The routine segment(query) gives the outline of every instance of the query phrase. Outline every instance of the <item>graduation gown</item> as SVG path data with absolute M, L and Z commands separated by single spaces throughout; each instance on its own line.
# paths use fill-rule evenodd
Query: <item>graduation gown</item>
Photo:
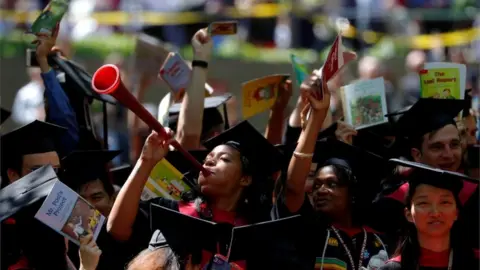
M 291 232 L 303 240 L 289 243 L 292 246 L 296 246 L 296 249 L 299 253 L 292 255 L 293 260 L 285 263 L 289 266 L 282 269 L 322 269 L 322 264 L 324 270 L 336 270 L 341 269 L 348 270 L 352 270 L 351 264 L 348 256 L 340 240 L 330 226 L 325 216 L 315 213 L 307 197 L 302 207 L 298 213 L 305 217 L 304 230 L 301 232 Z M 387 246 L 378 233 L 367 227 L 348 229 L 336 227 L 345 244 L 350 251 L 355 263 L 355 267 L 358 267 L 360 252 L 362 249 L 364 238 L 363 228 L 366 232 L 367 237 L 363 257 L 362 264 L 365 268 L 370 264 L 376 264 L 377 259 L 381 251 L 387 251 Z M 276 213 L 282 217 L 292 215 L 295 213 L 290 213 L 284 204 L 281 198 L 274 209 Z M 380 265 L 384 264 L 388 258 L 386 258 Z

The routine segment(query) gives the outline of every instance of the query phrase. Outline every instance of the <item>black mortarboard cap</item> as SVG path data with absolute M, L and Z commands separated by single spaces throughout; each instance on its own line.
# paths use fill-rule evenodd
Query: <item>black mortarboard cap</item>
M 231 261 L 249 260 L 256 259 L 261 259 L 259 255 L 271 251 L 272 253 L 276 253 L 276 249 L 281 248 L 281 244 L 285 237 L 285 232 L 294 232 L 301 231 L 302 229 L 303 220 L 300 215 L 290 217 L 248 225 L 236 227 L 233 228 L 228 259 Z
M 108 178 L 107 165 L 111 160 L 122 152 L 119 150 L 92 150 L 88 151 L 74 151 L 64 158 L 62 160 L 62 175 L 61 177 L 63 181 L 70 184 L 73 181 L 79 181 L 84 183 L 90 181 L 103 178 Z
M 270 176 L 275 172 L 281 169 L 284 159 L 283 155 L 260 133 L 247 121 L 243 121 L 215 137 L 203 142 L 203 144 L 207 149 L 212 150 L 219 145 L 226 144 L 238 150 L 249 162 L 249 170 L 255 175 Z
M 57 176 L 51 166 L 43 166 L 0 190 L 0 222 L 10 217 L 22 209 L 27 207 L 47 197 L 53 187 L 56 179 L 57 181 Z
M 124 186 L 123 185 L 126 181 L 130 175 L 133 169 L 133 167 L 129 164 L 126 164 L 113 168 L 110 170 L 110 174 L 113 179 L 113 183 L 120 186 Z
M 223 246 L 230 243 L 231 235 L 233 226 L 229 224 L 216 223 L 187 215 L 181 213 L 155 204 L 150 204 L 151 226 L 151 231 L 160 230 L 167 241 L 168 245 L 176 254 L 181 256 L 195 254 L 202 250 L 206 250 L 216 254 L 217 251 L 217 242 L 221 242 Z
M 410 139 L 421 136 L 450 124 L 455 124 L 454 118 L 464 109 L 466 100 L 443 99 L 421 98 L 407 111 L 399 114 L 402 114 L 395 125 L 395 131 L 397 136 L 406 137 Z
M 434 168 L 424 164 L 408 161 L 397 159 L 390 159 L 389 162 L 396 165 L 413 168 L 413 171 L 409 174 L 408 178 L 409 184 L 409 188 L 414 188 L 419 185 L 425 184 L 452 191 L 454 194 L 458 195 L 462 189 L 463 185 L 463 180 L 478 184 L 478 180 L 459 173 Z
M 0 125 L 2 124 L 10 117 L 11 113 L 8 111 L 2 108 L 0 108 L 1 109 L 0 114 Z
M 195 169 L 191 164 L 184 156 L 183 154 L 178 151 L 171 151 L 167 154 L 166 158 L 175 168 L 183 174 L 185 174 Z M 211 151 L 204 149 L 206 150 L 190 150 L 189 153 L 198 161 L 202 164 L 203 164 L 206 157 L 209 153 Z
M 23 155 L 32 154 L 44 153 L 58 150 L 60 146 L 58 143 L 62 133 L 66 131 L 65 128 L 42 121 L 36 120 L 32 122 L 6 134 L 1 137 L 2 155 L 3 170 L 5 170 L 13 163 L 17 162 L 18 158 L 21 158 Z
M 213 127 L 221 124 L 225 124 L 225 129 L 228 129 L 229 125 L 226 103 L 233 95 L 227 93 L 223 95 L 208 97 L 205 98 L 204 103 L 204 111 L 202 127 L 202 134 L 209 131 Z M 177 126 L 178 122 L 178 116 L 181 109 L 182 103 L 177 103 L 172 105 L 169 109 L 169 127 L 175 130 Z M 222 114 L 219 110 L 219 107 L 223 105 L 223 110 Z

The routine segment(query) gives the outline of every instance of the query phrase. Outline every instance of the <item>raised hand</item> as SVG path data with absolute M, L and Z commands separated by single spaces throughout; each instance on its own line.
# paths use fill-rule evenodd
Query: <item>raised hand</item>
M 194 53 L 194 59 L 196 60 L 200 60 L 208 62 L 210 59 L 210 57 L 213 46 L 212 38 L 209 35 L 206 28 L 198 30 L 192 38 L 191 42 L 193 47 Z
M 168 136 L 165 138 L 161 136 L 156 132 L 154 131 L 149 135 L 144 144 L 140 158 L 142 160 L 150 163 L 155 164 L 162 160 L 167 154 L 169 150 L 169 145 L 174 138 L 174 134 L 172 130 L 165 128 L 167 132 Z
M 300 93 L 303 99 L 310 103 L 311 109 L 316 110 L 328 110 L 330 103 L 330 97 L 331 95 L 327 85 L 324 81 L 321 80 L 317 71 L 315 71 L 300 85 Z

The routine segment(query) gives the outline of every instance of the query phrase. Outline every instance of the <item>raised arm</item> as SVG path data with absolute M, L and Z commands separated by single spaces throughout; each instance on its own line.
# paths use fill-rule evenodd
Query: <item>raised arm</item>
M 201 144 L 200 144 L 202 129 L 204 105 L 205 93 L 205 85 L 207 77 L 208 64 L 213 44 L 211 38 L 209 37 L 206 29 L 201 29 L 192 37 L 192 45 L 194 49 L 194 60 L 192 63 L 192 75 L 190 83 L 186 90 L 179 115 L 177 130 L 177 139 L 182 146 L 187 150 L 195 150 L 200 148 Z
M 55 44 L 58 33 L 58 27 L 51 38 L 42 37 L 37 41 L 38 45 L 36 51 L 36 56 L 42 73 L 41 75 L 45 86 L 46 110 L 46 120 L 52 123 L 67 128 L 67 134 L 61 137 L 61 143 L 62 147 L 59 151 L 61 156 L 64 156 L 75 149 L 79 140 L 79 129 L 75 112 L 70 104 L 68 97 L 62 88 L 57 78 L 54 70 L 50 68 L 47 57 L 52 51 L 52 49 Z
M 152 132 L 147 139 L 144 146 L 141 154 L 132 172 L 126 182 L 122 187 L 117 196 L 109 216 L 107 224 L 107 230 L 117 241 L 126 241 L 130 239 L 133 231 L 133 227 L 138 211 L 141 194 L 151 172 L 157 163 L 167 154 L 169 139 L 161 138 L 156 132 Z M 171 138 L 172 132 L 168 130 Z
M 289 101 L 292 95 L 292 84 L 290 80 L 287 80 L 286 82 L 279 86 L 279 92 L 278 97 L 274 105 L 270 111 L 269 119 L 265 133 L 266 139 L 272 144 L 281 144 L 282 142 L 283 132 L 285 120 L 286 109 Z
M 314 97 L 316 92 L 321 87 L 317 76 L 313 75 L 308 81 L 302 84 L 301 88 L 302 94 L 308 101 L 306 106 L 302 113 L 305 119 L 306 114 L 310 111 L 309 116 L 303 124 L 303 129 L 296 148 L 289 165 L 287 173 L 287 178 L 285 196 L 285 204 L 290 212 L 295 213 L 299 211 L 304 202 L 305 196 L 304 186 L 310 170 L 314 150 L 318 133 L 321 129 L 329 108 L 330 94 L 325 84 L 323 84 L 324 92 L 324 96 L 322 100 L 318 100 Z

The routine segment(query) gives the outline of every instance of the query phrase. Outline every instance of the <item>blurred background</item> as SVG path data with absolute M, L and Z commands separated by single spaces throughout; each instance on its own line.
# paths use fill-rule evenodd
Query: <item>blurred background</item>
M 218 20 L 239 20 L 238 36 L 214 37 L 214 59 L 209 72 L 209 82 L 216 93 L 231 92 L 236 96 L 237 103 L 230 120 L 234 122 L 241 119 L 238 104 L 241 100 L 241 83 L 262 76 L 277 73 L 292 73 L 290 62 L 290 52 L 295 54 L 309 64 L 312 69 L 320 67 L 339 29 L 343 31 L 345 48 L 358 52 L 358 60 L 337 78 L 338 85 L 345 85 L 355 79 L 365 79 L 383 76 L 387 82 L 389 110 L 394 110 L 413 103 L 419 96 L 419 81 L 417 72 L 424 62 L 443 61 L 467 64 L 467 87 L 478 91 L 480 54 L 480 0 L 291 0 L 279 1 L 257 0 L 71 0 L 69 12 L 63 19 L 58 44 L 67 55 L 92 73 L 105 62 L 118 64 L 125 70 L 131 70 L 135 53 L 135 36 L 139 33 L 145 33 L 165 42 L 170 50 L 180 52 L 184 58 L 191 59 L 190 39 L 198 29 Z M 15 110 L 15 100 L 20 89 L 38 88 L 38 74 L 25 68 L 25 52 L 33 38 L 24 32 L 49 1 L 43 0 L 1 0 L 0 40 L 0 73 L 1 107 Z M 158 80 L 150 85 L 143 102 L 155 115 L 159 103 L 168 90 L 162 81 Z M 2 129 L 2 133 L 30 121 L 31 117 L 18 116 L 14 115 Z M 265 126 L 268 113 L 253 117 L 252 122 L 257 126 Z M 113 123 L 126 121 L 119 108 L 111 116 Z M 101 111 L 101 107 L 93 105 L 92 109 L 94 114 Z M 24 91 L 26 96 L 35 96 L 34 91 Z M 333 111 L 337 104 L 333 96 Z M 295 94 L 290 103 L 295 104 Z M 31 107 L 38 106 L 32 101 Z

